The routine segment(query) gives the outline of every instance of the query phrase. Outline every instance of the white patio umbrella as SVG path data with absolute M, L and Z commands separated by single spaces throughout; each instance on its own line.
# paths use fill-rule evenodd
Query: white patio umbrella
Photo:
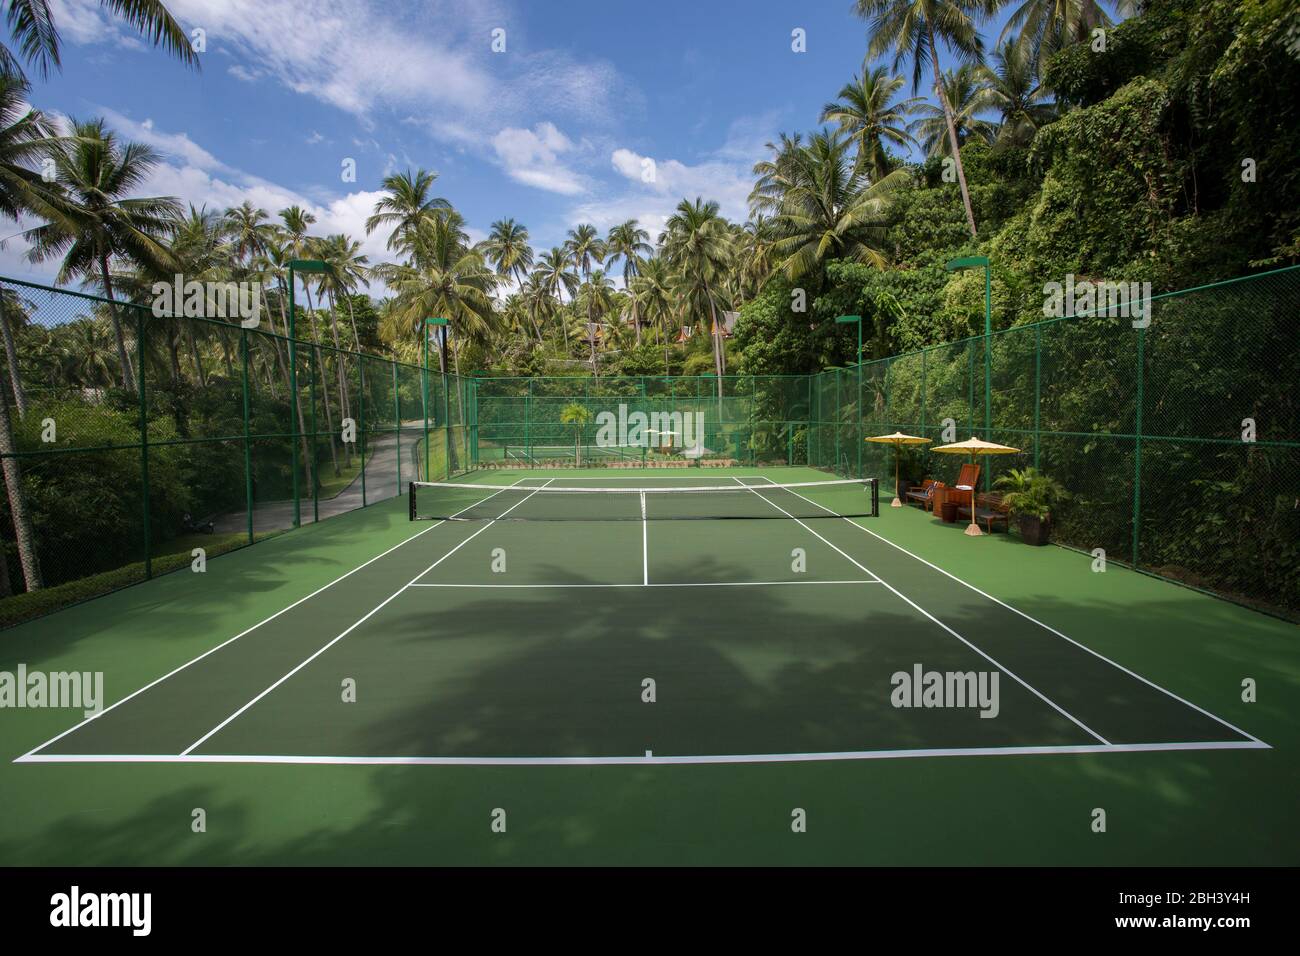
M 893 434 L 866 437 L 865 442 L 891 444 L 895 446 L 896 454 L 895 495 L 890 507 L 903 507 L 898 494 L 899 484 L 899 469 L 900 447 L 906 445 L 915 445 L 929 443 L 931 439 L 917 436 L 907 435 L 897 431 Z
M 969 454 L 973 463 L 976 456 L 1002 455 L 1019 453 L 1020 449 L 994 443 L 987 442 L 972 436 L 970 440 L 936 447 L 932 451 L 949 454 Z M 971 522 L 964 533 L 969 536 L 982 536 L 983 532 L 979 528 L 976 520 L 975 489 L 971 488 Z

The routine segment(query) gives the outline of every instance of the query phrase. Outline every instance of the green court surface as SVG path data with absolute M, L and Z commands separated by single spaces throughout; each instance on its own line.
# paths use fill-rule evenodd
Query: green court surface
M 345 515 L 212 560 L 204 574 L 178 572 L 0 634 L 0 670 L 103 672 L 108 709 L 89 719 L 70 709 L 3 709 L 0 861 L 11 863 L 484 863 L 1295 864 L 1296 730 L 1293 715 L 1300 669 L 1295 626 L 1117 566 L 1096 572 L 1092 557 L 999 534 L 974 539 L 916 509 L 891 509 L 883 488 L 879 517 L 861 517 L 868 497 L 856 482 L 790 489 L 778 485 L 829 480 L 810 468 L 496 470 L 460 480 L 482 486 L 454 494 L 456 520 L 409 521 L 404 498 Z M 940 707 L 897 707 L 897 673 L 979 674 L 997 690 L 993 700 Z M 600 488 L 734 487 L 726 493 L 607 493 Z M 807 833 L 791 831 L 795 808 L 807 812 Z M 195 808 L 206 811 L 207 832 L 190 831 Z M 1258 686 L 1258 702 L 1243 702 L 1243 680 Z M 1106 810 L 1106 833 L 1092 830 L 1096 808 Z M 506 833 L 492 831 L 495 809 L 508 816 Z

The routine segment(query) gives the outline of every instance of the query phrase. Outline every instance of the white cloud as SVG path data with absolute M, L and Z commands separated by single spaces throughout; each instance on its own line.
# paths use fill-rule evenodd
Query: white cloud
M 512 179 L 537 188 L 566 195 L 575 195 L 585 190 L 581 176 L 560 162 L 560 155 L 573 152 L 575 146 L 553 123 L 543 122 L 535 126 L 532 130 L 510 127 L 501 130 L 492 140 L 493 149 L 501 166 Z

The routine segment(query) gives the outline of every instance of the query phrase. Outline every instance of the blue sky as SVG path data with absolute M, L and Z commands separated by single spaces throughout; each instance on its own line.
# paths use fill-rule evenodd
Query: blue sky
M 152 144 L 165 158 L 143 194 L 173 196 L 218 210 L 248 198 L 271 213 L 296 201 L 317 214 L 316 233 L 345 232 L 362 241 L 373 262 L 388 258 L 382 234 L 365 238 L 364 225 L 385 174 L 419 166 L 439 172 L 436 189 L 465 215 L 475 240 L 498 218 L 512 217 L 526 225 L 538 250 L 560 243 L 573 224 L 590 221 L 602 229 L 634 217 L 654 236 L 677 200 L 700 195 L 720 202 L 724 215 L 743 220 L 752 167 L 778 133 L 813 129 L 821 108 L 861 66 L 868 24 L 853 15 L 851 0 L 822 0 L 801 4 L 771 0 L 661 0 L 655 4 L 578 0 L 170 0 L 167 6 L 187 28 L 203 28 L 208 46 L 197 73 L 145 43 L 92 0 L 53 0 L 64 43 L 62 72 L 44 80 L 33 76 L 32 105 L 77 118 L 103 116 L 123 137 Z M 0 273 L 49 282 L 53 268 L 25 264 L 21 239 L 0 250 Z M 807 53 L 791 51 L 793 29 L 806 30 Z M 490 49 L 495 29 L 505 29 L 505 53 Z M 356 183 L 342 181 L 342 163 L 355 160 Z M 655 182 L 641 181 L 645 159 L 655 162 Z M 1004 17 L 983 31 L 990 46 Z

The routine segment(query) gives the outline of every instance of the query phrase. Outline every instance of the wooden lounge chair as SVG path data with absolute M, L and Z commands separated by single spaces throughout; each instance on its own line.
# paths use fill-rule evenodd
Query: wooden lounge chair
M 990 534 L 993 533 L 993 525 L 998 522 L 1007 527 L 1009 520 L 1009 512 L 1000 494 L 990 493 L 976 495 L 976 522 L 984 524 Z M 959 518 L 970 519 L 970 505 L 958 505 L 957 514 Z
M 965 507 L 969 518 L 969 509 L 975 489 L 979 479 L 981 469 L 979 465 L 974 463 L 965 463 L 952 487 L 946 488 L 943 494 L 943 500 L 956 502 L 959 508 Z

